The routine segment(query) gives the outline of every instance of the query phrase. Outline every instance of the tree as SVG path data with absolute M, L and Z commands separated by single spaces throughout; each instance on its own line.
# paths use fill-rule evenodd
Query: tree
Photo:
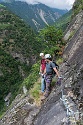
M 60 49 L 59 45 L 63 44 L 63 39 L 62 41 L 63 33 L 61 29 L 57 29 L 56 27 L 52 26 L 47 26 L 47 27 L 41 30 L 39 34 L 39 39 L 41 40 L 45 50 L 45 52 L 54 53 L 52 52 L 57 53 L 55 52 L 60 50 Z

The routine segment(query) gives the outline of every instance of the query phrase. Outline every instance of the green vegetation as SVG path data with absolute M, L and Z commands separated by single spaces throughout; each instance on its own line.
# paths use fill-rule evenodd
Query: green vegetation
M 30 27 L 31 26 L 26 26 L 26 24 L 18 17 L 11 13 L 5 8 L 1 6 L 0 7 L 0 116 L 6 109 L 6 107 L 4 99 L 10 91 L 12 93 L 11 100 L 12 101 L 15 97 L 17 94 L 19 89 L 22 84 L 24 78 L 28 76 L 33 63 L 34 63 L 33 59 L 35 56 L 35 61 L 39 59 L 36 58 L 39 53 L 42 49 L 42 43 L 36 40 L 36 35 Z
M 45 48 L 44 51 L 44 53 L 50 53 L 50 54 L 58 56 L 60 50 L 61 51 L 62 51 L 62 47 L 63 47 L 65 43 L 64 42 L 62 39 L 63 35 L 63 33 L 61 29 L 58 29 L 53 26 L 47 26 L 47 27 L 41 30 L 39 34 L 39 37 L 36 38 L 40 41 L 42 41 L 43 45 L 43 48 Z
M 4 99 L 9 92 L 12 92 L 13 97 L 12 100 L 17 94 L 17 92 L 21 83 L 22 83 L 22 77 L 19 73 L 19 68 L 18 70 L 19 61 L 18 63 L 15 59 L 14 60 L 12 56 L 4 52 L 4 50 L 0 48 L 0 70 L 2 73 L 0 76 L 0 112 L 4 107 L 3 108 L 4 103 Z
M 24 84 L 27 88 L 29 90 L 37 83 L 39 76 L 39 68 L 40 62 L 38 61 L 39 59 L 39 54 L 40 52 L 49 53 L 52 55 L 57 57 L 58 59 L 59 57 L 61 58 L 63 50 L 65 43 L 62 39 L 63 35 L 63 34 L 62 30 L 58 29 L 53 26 L 48 26 L 43 29 L 36 35 L 32 29 L 28 26 L 18 17 L 11 13 L 5 8 L 4 7 L 0 7 L 0 12 L 1 10 L 0 16 L 1 20 L 0 21 L 0 114 L 1 112 L 0 116 L 6 109 L 6 107 L 4 99 L 10 91 L 12 94 L 10 102 L 11 101 L 12 101 L 18 93 L 22 93 Z M 39 93 L 40 83 L 39 81 L 36 87 L 32 92 L 32 96 L 35 97 L 39 97 Z M 59 59 L 60 64 L 62 60 L 63 59 Z
M 45 23 L 41 18 L 40 13 L 41 11 L 39 10 L 42 10 L 45 16 L 44 16 L 47 23 L 51 25 L 54 23 L 53 19 L 52 19 L 53 17 L 55 21 L 56 19 L 56 18 L 62 15 L 68 11 L 66 10 L 62 10 L 51 8 L 49 8 L 49 7 L 45 5 L 40 3 L 41 4 L 29 5 L 25 2 L 19 1 L 13 1 L 15 2 L 8 3 L 6 2 L 2 4 L 5 5 L 7 8 L 20 17 L 27 23 L 25 24 L 29 24 L 34 30 L 38 31 L 38 30 L 43 28 L 47 25 Z M 55 14 L 56 13 L 58 14 Z
M 0 4 L 0 117 L 4 111 L 5 112 L 7 108 L 5 104 L 4 98 L 6 97 L 9 92 L 11 92 L 12 96 L 10 101 L 12 102 L 12 101 L 18 93 L 23 93 L 23 86 L 25 85 L 28 90 L 37 103 L 39 103 L 40 92 L 40 88 L 39 69 L 40 63 L 39 58 L 39 54 L 40 52 L 49 53 L 54 57 L 56 57 L 58 65 L 59 64 L 61 64 L 63 62 L 62 55 L 65 44 L 65 43 L 62 38 L 63 36 L 63 32 L 66 28 L 71 19 L 71 15 L 72 13 L 71 11 L 62 17 L 56 22 L 54 26 L 48 26 L 43 29 L 36 35 L 32 29 L 23 22 L 23 20 L 11 13 L 4 7 Z M 77 0 L 73 8 L 74 12 L 74 16 L 75 15 L 82 9 L 83 5 L 83 0 L 79 0 L 78 2 Z M 73 31 L 70 35 L 71 38 L 74 33 Z M 52 84 L 54 87 L 55 82 L 54 80 Z
M 75 33 L 76 31 L 75 30 L 71 32 L 69 37 L 68 40 L 72 38 L 72 37 Z
M 62 31 L 61 30 L 56 28 L 53 26 L 49 26 L 45 28 L 40 31 L 38 36 L 36 38 L 38 42 L 39 40 L 40 44 L 42 41 L 43 47 L 43 52 L 46 53 L 44 54 L 49 53 L 53 56 L 55 56 L 56 54 L 57 59 L 57 63 L 60 64 L 63 62 L 62 57 L 61 59 L 61 55 L 59 55 L 59 52 L 62 52 L 62 48 L 63 48 L 65 43 L 64 42 L 62 39 L 63 35 Z M 25 85 L 29 91 L 31 96 L 32 96 L 37 104 L 40 105 L 40 97 L 39 99 L 40 95 L 40 85 L 41 83 L 39 77 L 39 73 L 38 75 L 39 71 L 40 63 L 39 60 L 37 63 L 33 65 L 29 76 L 26 78 L 22 84 L 21 88 L 20 89 L 20 93 L 24 84 Z M 54 86 L 55 82 L 55 81 L 51 84 Z
M 37 75 L 38 77 L 33 77 L 32 75 L 31 79 L 33 79 L 34 80 L 34 78 L 36 79 L 37 81 L 35 81 L 33 82 L 33 86 L 32 87 L 31 86 L 29 91 L 31 98 L 33 98 L 36 104 L 39 106 L 41 105 L 41 90 L 40 90 L 41 89 L 41 79 L 39 78 L 38 74 Z M 51 83 L 52 87 L 56 86 L 56 81 L 57 81 L 57 78 L 55 77 L 53 78 L 53 80 L 52 80 L 52 84 Z M 57 62 L 57 64 L 59 64 L 60 65 L 63 62 L 63 59 L 61 57 L 59 57 L 56 62 Z M 26 84 L 26 87 L 28 83 L 31 84 L 31 81 L 30 82 L 28 81 L 31 78 L 29 77 L 24 81 L 24 84 Z M 38 66 L 38 68 L 37 67 L 35 68 L 35 72 L 37 72 L 38 73 L 39 70 L 39 63 L 36 66 Z M 34 74 L 34 72 L 32 74 Z M 25 82 L 26 81 L 26 83 Z M 35 65 L 34 65 L 35 66 Z M 34 71 L 34 70 L 33 70 Z
M 23 55 L 25 58 L 29 56 L 30 55 L 38 54 L 36 53 L 40 51 L 41 50 L 37 47 L 40 46 L 42 46 L 41 43 L 38 43 L 35 38 L 35 34 L 32 29 L 28 26 L 26 26 L 24 22 L 16 16 L 5 9 L 1 9 L 1 13 L 0 14 L 1 18 L 0 23 L 0 30 L 3 34 L 3 29 L 4 31 L 5 29 L 4 34 L 2 37 L 3 41 L 2 39 L 2 43 L 1 47 L 5 49 L 7 51 L 9 51 L 10 48 L 12 52 L 13 51 L 14 51 L 18 53 L 18 52 L 23 54 Z M 36 49 L 33 49 L 34 48 Z
M 0 4 L 0 7 L 6 7 L 4 5 Z
M 39 76 L 39 63 L 37 63 L 33 65 L 30 71 L 30 72 L 29 76 L 25 79 L 24 80 L 21 87 L 19 91 L 21 92 L 23 85 L 27 85 L 26 86 L 28 90 L 32 87 L 33 87 L 34 84 L 37 80 Z
M 71 9 L 69 12 L 64 15 L 55 22 L 55 27 L 59 28 L 57 29 L 63 29 L 61 30 L 65 31 L 71 19 L 72 11 Z
M 76 0 L 74 5 L 73 8 L 73 16 L 74 16 L 79 13 L 79 11 L 83 10 L 83 0 Z

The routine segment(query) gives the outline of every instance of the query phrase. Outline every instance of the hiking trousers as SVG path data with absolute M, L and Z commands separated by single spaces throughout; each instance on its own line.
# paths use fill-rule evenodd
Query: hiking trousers
M 46 86 L 45 97 L 49 97 L 48 96 L 51 90 L 51 85 L 52 79 L 52 75 L 46 75 L 45 78 Z

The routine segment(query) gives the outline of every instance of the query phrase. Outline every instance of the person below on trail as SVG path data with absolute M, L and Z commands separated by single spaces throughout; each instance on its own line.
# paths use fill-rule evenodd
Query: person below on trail
M 46 63 L 44 55 L 44 53 L 40 53 L 40 57 L 42 58 L 41 61 L 40 70 L 39 74 L 40 74 L 42 78 L 41 79 L 41 93 L 43 94 L 45 91 L 46 87 L 44 75 L 41 74 L 43 74 L 46 67 Z
M 45 90 L 45 93 L 43 97 L 41 100 L 43 100 L 48 97 L 49 94 L 51 90 L 51 82 L 52 82 L 53 75 L 52 75 L 53 69 L 56 72 L 56 75 L 58 76 L 58 81 L 57 82 L 59 82 L 61 79 L 60 75 L 57 69 L 56 68 L 55 64 L 52 62 L 52 59 L 50 54 L 47 54 L 45 55 L 45 59 L 46 59 L 46 67 L 45 69 L 43 75 L 45 75 L 45 82 L 46 82 L 46 90 Z M 50 66 L 50 65 L 52 65 Z M 51 67 L 52 66 L 52 67 Z

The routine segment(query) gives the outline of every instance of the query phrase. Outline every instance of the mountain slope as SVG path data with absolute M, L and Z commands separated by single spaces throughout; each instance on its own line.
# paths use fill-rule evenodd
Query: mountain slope
M 42 48 L 42 44 L 36 41 L 35 36 L 36 38 L 36 36 L 32 29 L 28 26 L 26 26 L 24 22 L 16 16 L 8 11 L 4 6 L 0 5 L 0 114 L 2 109 L 3 111 L 4 107 L 5 106 L 3 106 L 5 102 L 4 99 L 7 95 L 9 93 L 11 93 L 11 100 L 15 97 L 18 91 L 19 87 L 20 86 L 24 78 L 29 75 L 29 71 L 32 65 L 33 64 L 35 63 L 37 59 L 37 55 L 38 55 Z
M 72 12 L 72 10 L 71 10 L 65 14 L 61 17 L 55 22 L 55 27 L 60 28 L 64 31 L 65 31 L 67 27 L 71 20 Z
M 82 56 L 83 50 L 83 11 L 81 7 L 78 13 L 79 14 L 75 14 L 72 19 L 66 31 L 64 38 L 65 38 L 66 35 L 67 44 L 65 48 L 63 56 L 64 60 L 64 61 L 60 68 L 60 71 L 64 79 L 62 80 L 62 84 L 58 89 L 56 88 L 55 87 L 46 101 L 42 106 L 40 111 L 37 116 L 33 124 L 36 125 L 52 125 L 71 124 L 82 125 L 83 123 L 83 85 L 83 54 Z M 79 8 L 78 3 L 76 0 L 75 5 L 77 8 L 73 10 L 73 14 Z M 71 36 L 67 37 L 69 33 L 70 35 Z M 61 97 L 62 99 L 64 101 L 61 101 Z M 80 5 L 82 1 L 83 0 L 81 0 Z M 72 36 L 71 34 L 72 32 Z M 73 116 L 73 120 L 72 118 Z
M 68 11 L 69 10 L 62 10 L 55 8 L 51 8 L 52 10 L 53 11 L 58 13 L 62 15 L 66 14 Z
M 64 61 L 60 68 L 61 73 L 64 79 L 62 80 L 62 84 L 58 89 L 56 88 L 55 87 L 47 100 L 43 105 L 35 120 L 34 125 L 44 125 L 42 124 L 48 125 L 52 125 L 71 124 L 82 125 L 83 123 L 83 114 L 82 116 L 83 110 L 83 54 L 82 56 L 83 50 L 83 11 L 81 7 L 78 13 L 78 14 L 73 15 L 73 17 L 66 31 L 64 38 L 64 40 L 66 36 L 67 44 L 65 48 L 63 56 L 64 60 Z M 76 12 L 79 7 L 78 4 L 78 1 L 76 0 L 75 5 L 78 8 L 74 9 L 73 7 L 73 13 Z M 79 3 L 80 5 L 82 1 L 82 0 Z M 61 97 L 62 99 L 64 101 L 61 101 Z M 72 118 L 73 116 L 73 120 Z
M 30 4 L 25 3 L 27 2 L 16 1 L 14 2 L 8 3 L 4 3 L 4 5 L 8 7 L 12 12 L 19 16 L 27 23 L 33 28 L 37 30 L 38 30 L 45 27 L 46 25 L 53 24 L 56 20 L 57 19 L 65 13 L 68 11 L 66 10 L 53 9 L 45 5 L 40 3 L 32 5 Z
M 0 124 L 3 125 L 19 125 L 17 124 L 24 125 L 45 125 L 52 125 L 71 124 L 82 125 L 83 123 L 82 118 L 83 120 L 83 11 L 81 8 L 77 15 L 74 15 L 74 16 L 69 25 L 66 31 L 65 36 L 69 34 L 70 36 L 65 38 L 67 38 L 67 44 L 65 48 L 63 56 L 64 60 L 60 67 L 60 71 L 63 76 L 62 84 L 61 86 L 57 86 L 52 89 L 52 91 L 47 99 L 41 107 L 39 111 L 37 110 L 36 109 L 39 109 L 35 106 L 35 102 L 30 99 L 29 101 L 27 95 L 24 97 L 23 98 L 19 96 L 15 99 L 10 108 L 3 117 L 0 121 Z M 72 31 L 76 31 L 72 34 L 71 36 Z M 62 99 L 63 101 L 63 102 L 61 101 Z M 35 110 L 34 107 L 36 108 Z

